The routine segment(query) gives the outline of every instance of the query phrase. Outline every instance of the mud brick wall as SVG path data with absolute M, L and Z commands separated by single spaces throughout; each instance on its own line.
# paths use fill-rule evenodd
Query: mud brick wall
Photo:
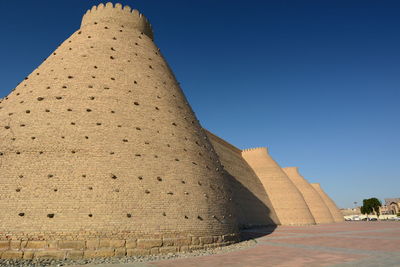
M 297 167 L 286 167 L 282 169 L 296 186 L 303 196 L 317 224 L 326 223 L 330 223 L 334 222 L 331 214 L 328 208 L 325 203 L 315 189 L 311 185 L 308 181 L 305 180 L 303 176 L 301 176 L 299 172 Z
M 315 224 L 315 221 L 301 193 L 287 176 L 281 168 L 268 153 L 267 148 L 260 148 L 246 149 L 242 151 L 242 156 L 252 168 L 259 178 L 265 189 L 267 194 L 269 197 L 279 220 L 282 225 L 300 225 Z
M 92 250 L 88 243 L 92 239 L 100 240 L 118 237 L 124 249 L 146 249 L 153 253 L 198 246 L 226 245 L 228 236 L 236 236 L 237 227 L 229 180 L 224 174 L 218 157 L 193 112 L 167 63 L 154 43 L 151 28 L 144 16 L 128 7 L 109 4 L 96 6 L 85 14 L 81 27 L 64 42 L 36 69 L 17 86 L 0 104 L 0 238 L 2 242 L 3 258 L 15 254 L 30 257 L 28 251 L 39 249 L 33 254 L 51 249 L 64 256 L 64 240 L 74 241 L 81 251 Z M 163 241 L 170 236 L 191 240 L 182 245 Z M 157 244 L 150 248 L 139 246 L 141 240 L 158 239 Z M 138 241 L 138 247 L 127 248 L 128 238 Z M 120 247 L 110 246 L 115 252 Z
M 264 188 L 260 180 L 255 173 L 241 155 L 241 150 L 210 132 L 206 131 L 207 134 L 214 148 L 217 153 L 224 168 L 231 179 L 233 194 L 233 200 L 235 204 L 237 212 L 237 218 L 241 227 L 245 228 L 253 226 L 270 225 L 280 224 L 270 200 L 266 193 Z
M 344 220 L 344 218 L 342 214 L 335 203 L 326 193 L 322 188 L 319 183 L 311 183 L 311 186 L 317 191 L 321 198 L 324 202 L 330 211 L 334 221 L 337 222 L 343 222 Z

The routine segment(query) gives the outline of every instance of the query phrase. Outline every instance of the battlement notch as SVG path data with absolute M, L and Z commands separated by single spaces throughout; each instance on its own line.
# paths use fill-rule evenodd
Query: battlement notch
M 94 6 L 89 10 L 85 14 L 82 19 L 81 28 L 83 28 L 89 25 L 97 24 L 102 23 L 112 24 L 116 24 L 125 28 L 133 28 L 153 39 L 153 33 L 151 25 L 144 15 L 142 15 L 139 11 L 128 6 L 122 6 L 122 4 L 118 3 L 114 5 L 110 2 L 103 4 L 99 4 L 98 6 Z

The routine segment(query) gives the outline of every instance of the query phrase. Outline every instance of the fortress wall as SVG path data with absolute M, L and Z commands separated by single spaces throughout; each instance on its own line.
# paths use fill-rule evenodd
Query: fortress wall
M 282 225 L 302 225 L 315 224 L 315 221 L 302 195 L 293 183 L 268 153 L 267 148 L 254 148 L 252 149 L 247 149 L 242 151 L 242 155 L 249 165 L 254 171 L 259 178 L 275 210 L 277 217 Z
M 246 227 L 264 225 L 275 225 L 280 223 L 270 200 L 266 193 L 264 188 L 257 176 L 248 164 L 242 157 L 241 150 L 232 145 L 219 137 L 208 131 L 206 131 L 209 138 L 218 155 L 221 162 L 228 174 L 232 182 L 233 200 L 236 206 L 238 219 L 240 227 Z
M 164 253 L 227 245 L 238 240 L 238 231 L 229 179 L 225 177 L 217 156 L 166 62 L 148 34 L 142 33 L 135 24 L 124 24 L 127 10 L 107 4 L 103 9 L 108 9 L 107 16 L 96 15 L 91 11 L 91 19 L 86 15 L 83 25 L 59 47 L 0 103 L 0 208 L 2 212 L 0 223 L 0 247 L 4 250 L 1 257 L 96 257 Z M 132 20 L 136 21 L 137 14 L 131 13 Z
M 343 222 L 344 220 L 344 218 L 342 214 L 338 208 L 335 203 L 325 192 L 321 187 L 319 183 L 311 183 L 311 185 L 318 193 L 330 211 L 333 218 L 335 222 Z
M 330 223 L 334 222 L 333 218 L 328 208 L 316 190 L 300 174 L 297 167 L 287 167 L 282 169 L 296 186 L 302 194 L 315 220 L 317 224 L 324 223 Z
M 153 39 L 153 32 L 150 24 L 148 20 L 136 9 L 132 10 L 130 6 L 123 6 L 118 3 L 114 6 L 111 2 L 106 4 L 100 4 L 97 6 L 93 6 L 91 10 L 88 10 L 82 19 L 81 28 L 82 30 L 87 26 L 100 23 L 112 23 L 120 25 L 134 29 L 145 34 L 150 38 Z

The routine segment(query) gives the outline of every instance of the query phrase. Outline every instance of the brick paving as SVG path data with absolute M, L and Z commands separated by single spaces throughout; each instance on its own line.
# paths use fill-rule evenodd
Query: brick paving
M 138 265 L 128 264 L 119 266 L 152 267 L 173 267 L 177 266 L 188 267 L 203 267 L 226 266 L 236 267 L 283 266 L 291 267 L 304 266 L 333 266 L 337 267 L 344 266 L 395 266 L 400 267 L 400 222 L 346 222 L 340 223 L 298 227 L 280 226 L 271 233 L 266 229 L 260 229 L 248 231 L 244 234 L 250 237 L 261 236 L 256 238 L 257 244 L 253 247 L 222 254 L 215 255 L 150 262 Z

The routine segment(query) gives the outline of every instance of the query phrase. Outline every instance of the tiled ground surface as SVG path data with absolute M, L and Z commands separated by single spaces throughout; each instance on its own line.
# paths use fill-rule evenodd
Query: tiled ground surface
M 209 267 L 220 266 L 243 267 L 274 266 L 336 266 L 393 266 L 400 267 L 400 222 L 344 222 L 344 223 L 297 227 L 282 226 L 275 229 L 272 233 L 256 238 L 258 244 L 253 247 L 223 254 L 148 263 L 139 265 L 120 265 L 123 266 L 164 267 L 180 266 L 185 267 Z M 268 231 L 257 229 L 246 234 L 253 236 L 258 236 Z

